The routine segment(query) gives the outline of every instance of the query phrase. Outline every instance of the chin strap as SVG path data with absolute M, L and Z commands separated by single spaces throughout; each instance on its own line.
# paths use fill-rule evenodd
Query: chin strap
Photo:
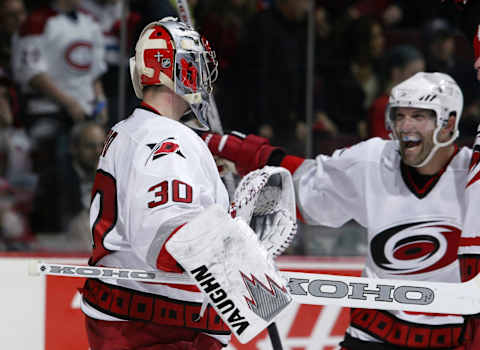
M 457 137 L 458 137 L 459 133 L 458 129 L 454 131 L 454 132 L 450 139 L 444 142 L 439 142 L 438 139 L 438 134 L 441 128 L 436 128 L 433 135 L 433 140 L 434 146 L 427 157 L 419 164 L 415 165 L 412 165 L 413 167 L 418 168 L 425 166 L 432 159 L 434 155 L 438 150 L 439 148 L 448 146 L 454 142 Z

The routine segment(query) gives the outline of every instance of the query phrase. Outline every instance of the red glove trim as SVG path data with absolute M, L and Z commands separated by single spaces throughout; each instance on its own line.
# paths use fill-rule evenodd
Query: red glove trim
M 278 147 L 271 146 L 268 139 L 254 135 L 255 134 L 250 134 L 245 138 L 241 144 L 241 148 L 237 156 L 235 163 L 238 171 L 240 175 L 244 175 L 254 170 L 261 168 L 265 166 L 270 156 L 275 149 L 278 149 Z
M 283 158 L 283 159 L 280 165 L 280 166 L 285 168 L 290 171 L 290 172 L 293 176 L 294 173 L 303 162 L 305 159 L 300 157 L 288 155 Z
M 205 133 L 201 136 L 207 144 L 210 150 L 213 155 L 222 157 L 231 161 L 236 162 L 238 155 L 240 151 L 243 140 L 235 136 L 229 135 L 223 135 L 217 134 Z
M 268 139 L 251 134 L 244 138 L 239 137 L 235 135 L 224 135 L 222 136 L 218 134 L 204 133 L 202 137 L 213 155 L 221 157 L 234 162 L 240 175 L 244 175 L 254 170 L 261 168 L 267 164 L 269 158 L 273 151 L 280 148 L 269 145 Z

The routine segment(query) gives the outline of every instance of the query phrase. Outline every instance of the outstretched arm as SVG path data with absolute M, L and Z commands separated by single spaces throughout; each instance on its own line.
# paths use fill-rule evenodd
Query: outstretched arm
M 244 175 L 254 170 L 262 168 L 266 165 L 277 166 L 281 166 L 289 170 L 292 174 L 304 160 L 303 158 L 287 155 L 285 151 L 280 147 L 270 145 L 268 139 L 251 134 L 245 135 L 238 132 L 233 132 L 224 136 L 213 133 L 205 133 L 201 136 L 207 144 L 213 155 L 229 160 L 235 163 L 237 170 L 240 175 Z

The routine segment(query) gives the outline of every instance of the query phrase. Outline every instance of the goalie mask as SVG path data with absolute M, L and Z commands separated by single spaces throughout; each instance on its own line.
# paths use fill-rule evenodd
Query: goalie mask
M 141 100 L 143 96 L 143 88 L 147 86 L 164 85 L 183 98 L 189 105 L 191 110 L 200 123 L 185 122 L 191 127 L 202 130 L 209 130 L 208 114 L 211 107 L 209 101 L 212 90 L 212 84 L 217 78 L 217 60 L 207 41 L 198 34 L 192 27 L 185 24 L 172 17 L 167 17 L 159 21 L 151 23 L 144 28 L 136 45 L 134 57 L 130 58 L 130 73 L 136 96 Z
M 397 107 L 408 107 L 426 109 L 434 112 L 436 120 L 436 125 L 433 135 L 433 147 L 425 159 L 415 167 L 421 167 L 428 163 L 439 148 L 450 145 L 459 135 L 458 127 L 463 107 L 463 95 L 459 87 L 452 77 L 443 73 L 429 73 L 419 72 L 410 78 L 399 84 L 394 87 L 391 92 L 388 105 L 385 114 L 386 128 L 392 131 L 393 139 L 399 140 L 394 127 L 395 115 Z M 441 142 L 438 139 L 438 134 L 441 129 L 446 126 L 450 116 L 455 116 L 456 118 L 452 135 L 447 141 Z

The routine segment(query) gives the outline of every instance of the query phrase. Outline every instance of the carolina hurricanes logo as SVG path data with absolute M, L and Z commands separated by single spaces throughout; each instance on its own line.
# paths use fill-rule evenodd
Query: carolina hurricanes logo
M 186 158 L 181 151 L 178 143 L 174 137 L 170 137 L 163 140 L 156 144 L 146 144 L 151 150 L 152 148 L 152 152 L 148 158 L 147 161 L 153 156 L 152 160 L 172 154 L 176 154 L 184 158 Z
M 392 227 L 376 235 L 372 241 L 370 246 L 372 259 L 379 268 L 386 270 L 393 275 L 408 275 L 425 273 L 439 269 L 448 265 L 456 259 L 457 255 L 458 242 L 461 233 L 460 229 L 448 223 L 441 221 L 427 221 L 406 224 Z

